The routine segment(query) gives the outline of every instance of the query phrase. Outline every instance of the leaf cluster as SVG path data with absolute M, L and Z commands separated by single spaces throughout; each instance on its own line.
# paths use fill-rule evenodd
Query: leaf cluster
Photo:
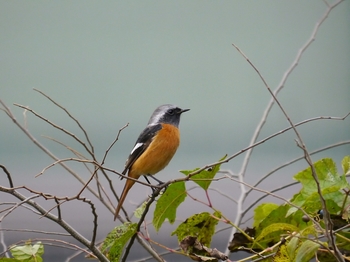
M 322 261 L 335 261 L 331 251 L 328 247 L 328 243 L 327 239 L 323 238 L 325 234 L 325 227 L 322 207 L 315 179 L 312 174 L 312 169 L 309 167 L 304 170 L 296 174 L 294 177 L 302 186 L 301 190 L 293 196 L 291 200 L 286 203 L 279 205 L 272 203 L 264 203 L 258 206 L 254 211 L 253 234 L 248 238 L 243 237 L 241 233 L 236 233 L 231 242 L 229 248 L 232 252 L 239 251 L 243 245 L 248 250 L 265 254 L 270 254 L 275 262 L 284 261 L 310 261 L 310 259 L 315 257 L 319 258 L 322 257 Z M 348 196 L 350 192 L 350 186 L 345 177 L 349 172 L 349 155 L 343 159 L 342 164 L 343 174 L 338 174 L 336 165 L 332 159 L 327 158 L 317 161 L 314 165 L 317 175 L 323 197 L 326 201 L 327 209 L 330 215 L 333 226 L 333 232 L 338 247 L 344 255 L 350 253 L 350 234 L 348 230 L 348 216 L 350 204 Z

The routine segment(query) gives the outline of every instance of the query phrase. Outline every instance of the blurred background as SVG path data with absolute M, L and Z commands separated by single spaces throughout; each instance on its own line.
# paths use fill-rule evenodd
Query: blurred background
M 110 1 L 106 2 L 88 1 L 0 1 L 0 98 L 11 110 L 19 122 L 24 123 L 35 138 L 60 158 L 74 157 L 67 149 L 43 136 L 52 137 L 87 155 L 76 141 L 28 112 L 24 121 L 23 110 L 12 104 L 17 103 L 29 107 L 46 118 L 84 139 L 83 133 L 65 113 L 32 88 L 39 89 L 69 111 L 84 127 L 94 146 L 97 158 L 101 160 L 106 150 L 115 138 L 120 128 L 129 123 L 106 158 L 106 166 L 121 172 L 125 161 L 139 134 L 146 125 L 154 109 L 161 104 L 172 103 L 192 110 L 181 117 L 181 145 L 171 164 L 156 177 L 165 181 L 183 176 L 178 171 L 184 169 L 191 169 L 215 162 L 226 154 L 231 155 L 247 147 L 270 99 L 269 93 L 255 71 L 231 44 L 237 45 L 249 58 L 260 71 L 271 88 L 275 89 L 295 59 L 299 49 L 308 41 L 315 27 L 327 10 L 325 2 L 319 0 L 305 1 L 267 1 Z M 350 1 L 344 1 L 333 10 L 318 30 L 315 40 L 305 52 L 278 97 L 294 123 L 318 116 L 343 116 L 350 111 L 350 15 Z M 0 110 L 0 161 L 11 173 L 16 186 L 25 184 L 36 190 L 61 196 L 73 196 L 82 186 L 60 167 L 53 167 L 38 178 L 33 177 L 53 161 L 29 140 L 4 112 Z M 275 167 L 302 155 L 294 140 L 296 136 L 291 130 L 255 148 L 246 173 L 246 181 L 252 184 Z M 308 149 L 312 151 L 334 143 L 349 139 L 349 119 L 342 121 L 326 120 L 311 122 L 298 128 Z M 52 231 L 62 231 L 58 226 L 23 209 L 17 209 L 1 223 L 1 228 L 34 229 Z M 87 238 L 91 237 L 92 217 L 89 207 L 74 201 L 64 206 L 66 219 Z M 307 166 L 304 160 L 274 174 L 260 186 L 268 190 L 293 182 L 292 176 Z M 260 135 L 259 140 L 289 126 L 279 108 L 274 106 Z M 118 222 L 113 222 L 113 216 L 103 205 L 97 206 L 99 217 L 98 239 L 102 239 Z M 213 191 L 211 195 L 214 205 L 234 221 L 236 213 L 234 202 Z M 137 185 L 131 191 L 125 204 L 129 213 L 151 193 L 150 189 Z M 188 198 L 178 211 L 178 223 L 197 212 L 210 211 L 207 207 Z M 350 145 L 344 145 L 312 156 L 314 160 L 329 156 L 339 164 L 343 156 L 350 154 Z M 44 258 L 50 261 L 61 261 L 74 252 L 63 248 L 46 246 Z M 156 235 L 150 225 L 151 237 L 159 241 L 167 241 L 170 247 L 177 248 L 177 239 L 168 235 L 175 229 L 175 225 L 167 226 Z M 40 234 L 4 231 L 4 242 L 9 245 L 21 239 L 51 237 Z M 236 199 L 240 193 L 239 185 L 227 181 L 213 183 L 213 187 Z M 213 240 L 213 246 L 224 251 L 231 237 L 229 230 L 223 230 Z M 244 155 L 240 155 L 221 168 L 236 173 L 240 171 Z M 69 163 L 86 180 L 90 176 L 81 164 Z M 121 191 L 124 183 L 111 173 L 116 190 Z M 141 250 L 131 254 L 130 260 L 149 256 Z M 16 200 L 0 192 L 0 203 L 11 202 Z M 289 199 L 296 191 L 296 187 L 280 194 Z M 192 193 L 205 201 L 203 192 L 196 188 Z M 9 186 L 3 173 L 0 177 L 1 185 Z M 54 202 L 42 201 L 44 207 L 51 208 Z M 179 261 L 179 257 L 165 257 L 169 261 Z M 253 195 L 245 205 L 249 204 L 257 197 Z M 82 256 L 72 261 L 85 261 Z

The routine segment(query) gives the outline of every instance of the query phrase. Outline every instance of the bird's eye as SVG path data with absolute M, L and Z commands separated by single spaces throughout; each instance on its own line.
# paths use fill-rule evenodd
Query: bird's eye
M 173 115 L 175 112 L 175 110 L 171 109 L 170 109 L 166 112 L 170 115 Z

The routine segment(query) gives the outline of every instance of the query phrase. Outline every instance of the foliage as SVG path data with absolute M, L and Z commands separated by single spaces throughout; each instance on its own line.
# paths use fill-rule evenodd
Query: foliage
M 120 261 L 121 256 L 125 246 L 129 240 L 136 232 L 136 228 L 137 224 L 133 223 L 129 223 L 127 222 L 117 227 L 116 227 L 108 234 L 101 247 L 101 251 L 106 254 L 110 261 L 115 262 Z
M 175 183 L 170 185 L 162 196 L 158 199 L 154 213 L 153 222 L 154 227 L 158 232 L 166 217 L 170 223 L 174 223 L 176 216 L 176 210 L 181 203 L 185 200 L 186 196 L 185 182 Z
M 221 216 L 220 212 L 214 212 L 213 216 L 207 212 L 202 213 L 193 215 L 185 220 L 184 222 L 180 224 L 177 228 L 172 234 L 177 236 L 180 243 L 185 237 L 189 236 L 196 237 L 198 241 L 205 245 L 209 246 L 211 242 L 211 238 L 215 232 L 215 227 L 218 222 L 217 217 L 220 218 Z
M 253 228 L 248 228 L 240 232 L 235 233 L 229 247 L 230 251 L 235 252 L 243 248 L 253 253 L 260 252 L 265 255 L 273 257 L 273 261 L 308 261 L 318 255 L 326 261 L 333 258 L 327 242 L 321 237 L 324 233 L 324 224 L 321 213 L 322 208 L 319 198 L 318 189 L 312 173 L 312 169 L 309 167 L 293 176 L 302 186 L 301 190 L 288 201 L 280 205 L 273 203 L 263 203 L 255 208 L 254 215 Z M 322 159 L 314 163 L 315 170 L 323 197 L 326 201 L 327 209 L 331 216 L 335 230 L 347 225 L 347 217 L 342 216 L 348 213 L 346 207 L 350 206 L 348 196 L 350 187 L 345 175 L 349 170 L 349 159 L 347 155 L 342 162 L 343 173 L 339 174 L 333 160 L 328 158 Z M 212 237 L 215 233 L 215 229 L 222 215 L 218 210 L 212 214 L 206 212 L 192 215 L 179 225 L 171 234 L 177 236 L 182 250 L 193 259 L 203 261 L 214 259 L 212 254 L 202 249 L 198 250 L 198 246 L 210 247 Z M 186 197 L 185 182 L 173 183 L 159 199 L 155 211 L 153 223 L 157 231 L 167 217 L 172 224 L 176 217 L 176 210 Z M 220 169 L 219 164 L 208 170 L 203 170 L 189 179 L 196 181 L 203 190 L 208 189 L 212 180 Z M 336 233 L 336 242 L 344 252 L 350 252 L 350 244 L 349 233 L 345 228 Z M 198 170 L 180 171 L 188 175 Z M 259 258 L 258 254 L 251 257 Z
M 289 202 L 278 206 L 273 203 L 265 203 L 261 204 L 255 209 L 254 222 L 254 234 L 249 242 L 245 237 L 244 241 L 239 241 L 242 237 L 241 233 L 236 233 L 229 248 L 233 252 L 238 251 L 242 245 L 248 249 L 273 255 L 275 262 L 284 261 L 308 261 L 317 254 L 332 261 L 332 253 L 328 248 L 328 242 L 322 239 L 324 233 L 324 224 L 320 197 L 310 166 L 293 177 L 302 185 L 301 189 Z M 346 179 L 345 175 L 348 171 L 348 156 L 342 160 L 343 173 L 339 174 L 333 160 L 328 158 L 317 161 L 314 165 L 322 194 L 322 196 L 326 201 L 327 209 L 330 215 L 334 230 L 338 230 L 335 234 L 337 244 L 343 253 L 350 253 L 350 242 L 349 233 L 347 228 L 348 222 L 348 218 L 342 215 L 349 213 L 346 211 L 350 203 L 348 198 L 350 186 Z M 273 246 L 276 248 L 266 249 Z
M 0 258 L 0 262 L 11 262 L 9 261 L 17 262 L 21 261 L 22 262 L 39 262 L 43 261 L 42 256 L 44 253 L 44 247 L 42 243 L 40 241 L 35 243 L 33 246 L 30 241 L 26 241 L 25 245 L 19 246 L 21 245 L 15 245 L 10 247 L 10 251 L 13 257 L 14 258 Z

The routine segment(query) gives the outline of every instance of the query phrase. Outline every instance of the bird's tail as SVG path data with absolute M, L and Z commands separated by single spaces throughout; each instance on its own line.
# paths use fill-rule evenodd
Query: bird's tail
M 126 182 L 123 190 L 118 203 L 115 213 L 114 219 L 115 221 L 117 217 L 121 208 L 130 188 L 134 185 L 135 181 L 130 179 L 126 179 Z

